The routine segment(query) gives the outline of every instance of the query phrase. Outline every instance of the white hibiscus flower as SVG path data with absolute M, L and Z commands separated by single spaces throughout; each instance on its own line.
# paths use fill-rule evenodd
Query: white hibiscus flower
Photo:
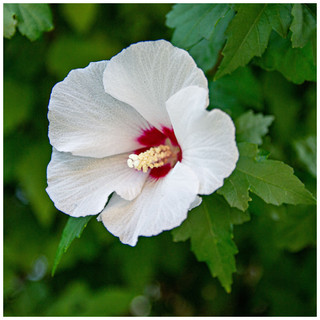
M 99 214 L 98 218 L 111 233 L 119 237 L 122 242 L 134 246 L 140 236 L 152 236 L 178 226 L 186 219 L 188 211 L 202 202 L 199 194 L 210 194 L 223 185 L 223 180 L 232 173 L 239 157 L 235 141 L 235 126 L 227 114 L 217 109 L 208 112 L 208 90 L 206 78 L 187 52 L 173 46 L 168 41 L 160 40 L 133 44 L 108 61 L 90 63 L 88 67 L 71 71 L 65 79 L 54 86 L 49 103 L 49 138 L 53 148 L 52 157 L 47 170 L 48 183 L 47 192 L 59 210 L 73 217 Z M 106 207 L 107 198 L 113 193 L 112 197 Z

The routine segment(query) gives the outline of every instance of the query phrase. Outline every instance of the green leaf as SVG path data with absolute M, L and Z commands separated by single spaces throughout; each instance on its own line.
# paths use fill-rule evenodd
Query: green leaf
M 3 19 L 4 37 L 10 39 L 15 33 L 16 29 L 17 21 L 15 18 L 14 12 L 11 11 L 7 4 L 3 4 Z
M 291 39 L 293 47 L 304 47 L 310 40 L 312 36 L 315 36 L 316 26 L 316 19 L 314 15 L 311 11 L 306 4 L 294 4 L 292 10 L 293 20 L 290 29 L 292 33 Z
M 172 39 L 172 43 L 179 47 L 186 49 L 188 49 L 199 41 L 204 38 L 209 39 L 214 32 L 214 28 L 217 23 L 230 9 L 227 4 L 176 4 L 173 8 L 167 15 L 166 23 L 168 27 L 175 28 Z
M 237 141 L 241 142 L 244 141 L 254 143 L 259 145 L 262 144 L 262 137 L 268 133 L 268 128 L 274 120 L 274 116 L 265 116 L 262 114 L 255 114 L 250 110 L 236 119 L 235 123 L 236 129 L 236 133 Z
M 302 48 L 292 48 L 289 38 L 283 39 L 274 32 L 270 38 L 269 45 L 262 58 L 254 60 L 258 65 L 268 71 L 276 70 L 280 72 L 289 80 L 297 84 L 301 84 L 305 81 L 316 81 L 316 68 L 314 64 L 312 43 L 310 42 Z
M 45 31 L 49 31 L 53 29 L 52 15 L 50 8 L 48 4 L 5 4 L 7 12 L 13 15 L 17 21 L 17 26 L 21 34 L 24 35 L 33 41 L 40 37 L 41 34 Z
M 219 54 L 226 40 L 225 32 L 230 22 L 234 16 L 234 10 L 229 10 L 217 23 L 214 27 L 214 29 L 209 39 L 204 38 L 190 48 L 189 52 L 196 62 L 199 67 L 206 72 L 216 65 L 219 57 Z
M 215 81 L 209 82 L 210 98 L 210 102 L 213 107 L 219 108 L 235 116 L 242 114 L 247 107 L 261 109 L 263 104 L 262 91 L 259 82 L 248 66 L 244 68 L 240 68 L 233 72 L 233 73 Z
M 225 180 L 224 184 L 217 192 L 218 194 L 223 195 L 231 207 L 237 208 L 243 211 L 247 210 L 249 206 L 248 202 L 249 202 L 253 199 L 249 195 L 249 190 L 250 186 L 247 180 L 245 175 L 243 174 L 236 168 L 230 177 Z M 238 165 L 242 159 L 239 157 Z
M 316 153 L 317 155 L 316 148 L 317 148 L 316 141 L 316 136 L 311 135 L 304 139 L 297 140 L 294 142 L 294 146 L 296 153 L 297 151 L 298 158 L 305 166 L 306 168 L 313 177 L 317 177 L 317 160 Z
M 244 142 L 238 145 L 240 156 L 236 168 L 230 177 L 226 179 L 223 187 L 218 190 L 219 194 L 223 195 L 230 205 L 244 211 L 248 208 L 248 202 L 251 200 L 249 196 L 249 191 L 253 192 L 261 198 L 267 203 L 276 205 L 280 205 L 284 203 L 297 205 L 298 204 L 315 204 L 315 200 L 311 193 L 306 189 L 303 184 L 293 173 L 293 169 L 282 162 L 273 160 L 268 160 L 260 157 L 257 145 Z M 257 162 L 257 155 L 259 160 Z
M 73 217 L 70 216 L 67 222 L 63 231 L 62 235 L 57 251 L 52 270 L 52 276 L 54 276 L 57 267 L 62 257 L 62 256 L 67 250 L 70 246 L 72 242 L 75 238 L 80 238 L 82 232 L 87 225 L 87 224 L 92 217 L 92 216 L 81 217 L 77 218 Z
M 195 254 L 198 260 L 206 262 L 210 270 L 213 277 L 217 277 L 227 292 L 231 292 L 232 277 L 232 273 L 236 271 L 235 259 L 234 256 L 238 251 L 233 241 L 232 223 L 242 223 L 249 220 L 248 215 L 243 213 L 238 210 L 230 208 L 224 199 L 215 194 L 213 195 L 204 197 L 201 205 L 193 210 L 189 215 L 188 219 L 179 227 L 173 230 L 174 241 L 184 241 L 190 238 L 191 242 L 191 249 Z
M 243 212 L 236 209 L 231 209 L 229 206 L 230 210 L 230 223 L 234 225 L 240 225 L 246 222 L 250 221 L 251 218 L 249 213 L 248 212 L 248 211 Z
M 244 66 L 255 56 L 261 56 L 265 50 L 267 46 L 271 30 L 271 29 L 266 12 L 268 5 L 266 4 L 242 4 L 237 6 L 238 11 L 235 17 L 231 22 L 226 32 L 228 40 L 222 54 L 224 57 L 218 71 L 215 76 L 215 79 L 221 78 L 224 75 L 230 73 L 239 67 Z
M 268 6 L 266 12 L 267 15 L 270 23 L 272 27 L 281 37 L 286 38 L 290 24 L 291 24 L 292 20 L 291 12 L 292 8 L 292 4 L 268 4 Z

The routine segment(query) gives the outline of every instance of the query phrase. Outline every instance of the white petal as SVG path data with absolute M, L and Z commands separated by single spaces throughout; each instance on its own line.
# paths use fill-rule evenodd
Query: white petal
M 90 63 L 88 67 L 71 71 L 63 81 L 55 85 L 50 98 L 48 118 L 50 122 L 49 129 L 49 136 L 51 144 L 59 151 L 70 152 L 75 155 L 100 158 L 112 155 L 131 151 L 140 147 L 140 145 L 135 139 L 142 134 L 141 129 L 145 129 L 149 128 L 148 123 L 142 118 L 140 114 L 131 107 L 117 100 L 105 93 L 102 80 L 103 71 L 108 63 L 107 61 Z
M 129 200 L 133 199 L 140 193 L 148 174 L 142 173 L 128 167 L 126 162 L 128 155 L 124 154 L 100 159 L 74 156 L 69 153 L 64 153 L 53 149 L 52 158 L 47 169 L 48 186 L 46 190 L 58 209 L 65 213 L 75 217 L 98 214 L 104 208 L 110 194 L 115 191 L 122 197 Z
M 191 56 L 184 50 L 175 47 L 165 40 L 141 42 L 132 45 L 111 59 L 107 66 L 103 76 L 103 81 L 106 92 L 118 99 L 132 106 L 151 124 L 161 130 L 163 126 L 171 128 L 171 124 L 165 107 L 165 103 L 167 99 L 182 88 L 192 85 L 196 85 L 202 87 L 207 87 L 207 81 L 201 69 L 197 68 L 195 63 Z
M 199 178 L 200 184 L 199 194 L 209 194 L 213 192 L 223 185 L 223 180 L 230 175 L 235 168 L 238 157 L 238 151 L 235 140 L 235 127 L 230 117 L 225 113 L 220 110 L 216 109 L 209 112 L 205 110 L 208 104 L 208 91 L 199 87 L 193 86 L 181 90 L 167 101 L 167 107 L 177 139 L 182 149 L 182 162 L 192 168 Z
M 140 195 L 132 201 L 128 201 L 121 199 L 118 195 L 114 194 L 107 206 L 102 212 L 99 217 L 110 232 L 120 238 L 121 242 L 134 246 L 139 236 L 151 236 L 156 235 L 165 230 L 169 230 L 178 226 L 186 219 L 188 210 L 195 199 L 197 195 L 199 184 L 196 176 L 190 168 L 178 162 L 165 178 L 157 180 L 148 179 Z
M 202 198 L 198 196 L 197 196 L 193 202 L 191 204 L 189 208 L 189 212 L 190 211 L 201 204 L 202 202 Z

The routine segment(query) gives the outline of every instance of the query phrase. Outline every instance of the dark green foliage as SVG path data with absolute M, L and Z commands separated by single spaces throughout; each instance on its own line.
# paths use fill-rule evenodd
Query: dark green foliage
M 310 42 L 302 48 L 293 48 L 289 38 L 283 39 L 275 33 L 271 36 L 269 46 L 261 59 L 257 59 L 256 63 L 263 68 L 269 71 L 276 70 L 280 72 L 289 80 L 297 84 L 301 84 L 305 81 L 316 81 L 316 68 L 314 63 L 312 43 Z
M 236 7 L 237 13 L 235 17 L 231 22 L 226 32 L 228 40 L 222 52 L 224 57 L 215 76 L 216 79 L 235 70 L 239 67 L 244 66 L 255 56 L 261 56 L 266 49 L 272 27 L 269 23 L 267 11 L 268 11 L 268 4 L 247 4 L 245 5 L 239 5 Z
M 173 231 L 173 237 L 175 241 L 184 241 L 191 238 L 191 248 L 199 261 L 203 261 L 207 263 L 213 277 L 217 277 L 227 292 L 231 292 L 232 277 L 232 273 L 236 271 L 235 260 L 234 256 L 238 251 L 233 239 L 233 224 L 240 224 L 250 219 L 249 216 L 236 209 L 231 209 L 223 199 L 216 195 L 208 197 L 203 197 L 203 201 L 201 205 L 192 211 L 186 221 L 179 227 Z
M 175 5 L 109 4 L 62 4 L 56 5 L 4 4 L 4 217 L 4 316 L 133 316 L 316 316 L 316 207 L 312 194 L 316 195 L 316 11 L 316 4 L 179 4 Z M 69 218 L 56 210 L 46 193 L 46 167 L 50 159 L 51 148 L 48 141 L 47 105 L 53 85 L 64 78 L 71 69 L 85 67 L 92 61 L 109 59 L 131 43 L 144 40 L 171 39 L 174 44 L 189 51 L 208 78 L 210 94 L 210 109 L 219 108 L 229 113 L 235 122 L 240 157 L 236 169 L 217 193 L 203 197 L 203 203 L 188 214 L 188 219 L 177 229 L 151 238 L 141 237 L 136 247 L 125 246 L 93 218 Z
M 235 5 L 227 11 L 227 5 L 192 5 L 178 4 L 167 16 L 167 25 L 175 29 L 173 36 L 173 43 L 190 51 L 200 66 L 206 71 L 214 67 L 217 63 L 218 70 L 214 69 L 216 80 L 234 71 L 239 67 L 247 65 L 254 57 L 262 57 L 258 62 L 260 66 L 269 70 L 278 70 L 289 80 L 298 84 L 307 81 L 315 81 L 315 52 L 316 20 L 314 12 L 306 4 L 247 4 Z M 272 30 L 279 36 L 272 36 L 269 44 L 269 41 Z M 222 61 L 219 60 L 219 51 L 222 51 Z M 220 13 L 220 20 L 215 14 Z M 296 49 L 307 46 L 304 50 Z M 235 17 L 233 8 L 236 12 Z
M 207 53 L 213 52 L 209 41 L 200 38 L 210 35 L 208 29 L 200 26 L 218 5 L 199 6 L 195 5 L 176 5 L 167 17 L 167 25 L 175 29 L 173 36 L 173 42 L 190 51 L 198 64 L 204 66 L 205 71 L 211 70 L 207 73 L 209 77 L 214 75 L 214 82 L 209 82 L 210 94 L 210 108 L 219 107 L 238 119 L 235 121 L 237 142 L 250 142 L 254 144 L 243 143 L 239 143 L 240 157 L 236 169 L 218 192 L 224 196 L 231 206 L 244 211 L 248 209 L 251 198 L 248 191 L 255 193 L 267 203 L 278 205 L 285 203 L 296 204 L 315 204 L 315 199 L 294 174 L 292 168 L 279 161 L 268 160 L 269 152 L 257 148 L 256 144 L 261 145 L 270 125 L 275 119 L 274 115 L 255 114 L 251 111 L 244 113 L 247 108 L 263 109 L 263 94 L 270 103 L 270 107 L 278 106 L 271 113 L 279 114 L 284 117 L 294 115 L 296 102 L 293 103 L 291 112 L 289 104 L 292 98 L 288 95 L 283 99 L 280 86 L 276 94 L 271 90 L 265 92 L 261 81 L 252 73 L 251 68 L 239 68 L 247 65 L 254 58 L 254 63 L 269 71 L 278 70 L 289 80 L 297 84 L 316 80 L 316 72 L 313 49 L 314 45 L 312 36 L 315 32 L 315 15 L 307 5 L 291 4 L 242 4 L 230 6 L 232 14 L 218 38 L 222 41 L 217 47 L 221 53 L 220 59 L 216 54 L 211 56 Z M 298 143 L 295 148 L 303 158 L 302 162 L 308 161 L 303 146 Z M 213 33 L 217 27 L 217 18 L 211 20 Z M 205 260 L 194 246 L 193 250 L 199 259 Z M 315 154 L 311 153 L 309 163 L 314 170 L 311 159 L 315 160 Z M 197 235 L 199 244 L 206 236 Z M 198 48 L 191 46 L 199 39 Z M 287 123 L 282 118 L 276 117 L 279 122 Z M 225 20 L 225 14 L 221 12 L 221 17 Z M 229 269 L 229 277 L 234 270 Z M 196 236 L 195 230 L 193 236 L 194 240 Z M 211 272 L 216 277 L 217 273 Z
M 226 40 L 225 31 L 234 15 L 234 11 L 226 4 L 204 4 L 200 5 L 192 4 L 176 4 L 167 16 L 167 25 L 171 28 L 175 28 L 175 29 L 172 39 L 172 43 L 177 46 L 187 49 L 190 49 L 190 53 L 194 56 L 198 63 L 199 67 L 206 71 L 213 67 L 217 61 L 220 51 Z
M 234 16 L 234 10 L 229 10 L 217 23 L 214 27 L 214 30 L 209 38 L 204 38 L 201 40 L 190 49 L 190 53 L 197 61 L 198 66 L 205 71 L 207 71 L 214 67 L 217 62 L 219 58 L 220 51 L 225 43 L 226 40 L 225 31 L 229 24 L 229 23 Z
M 316 37 L 316 19 L 314 14 L 309 7 L 305 4 L 294 4 L 292 9 L 293 21 L 290 29 L 292 32 L 292 36 L 291 38 L 293 47 L 304 47 L 309 41 L 312 37 Z
M 268 7 L 266 13 L 268 17 L 269 22 L 272 27 L 281 37 L 286 38 L 288 31 L 290 25 L 292 21 L 291 11 L 292 9 L 292 5 L 290 4 L 268 4 Z
M 182 4 L 180 5 L 175 5 L 172 10 L 167 16 L 167 25 L 171 28 L 175 28 L 172 41 L 176 46 L 189 48 L 204 38 L 207 39 L 211 38 L 217 24 L 221 18 L 223 18 L 230 9 L 227 4 L 205 4 L 201 5 L 189 4 Z
M 249 196 L 249 190 L 257 195 L 267 203 L 278 205 L 285 203 L 292 204 L 315 204 L 315 200 L 311 193 L 308 191 L 297 177 L 293 175 L 293 169 L 280 161 L 270 160 L 259 157 L 258 149 L 256 145 L 248 143 L 238 143 L 240 155 L 236 169 L 226 181 L 221 189 L 217 192 L 223 195 L 232 207 L 235 207 L 243 211 L 247 209 L 251 200 Z
M 232 115 L 234 117 L 241 115 L 248 107 L 260 110 L 263 104 L 263 98 L 261 85 L 256 77 L 250 68 L 239 68 L 234 72 L 215 81 L 209 82 L 210 96 L 210 105 L 221 109 Z

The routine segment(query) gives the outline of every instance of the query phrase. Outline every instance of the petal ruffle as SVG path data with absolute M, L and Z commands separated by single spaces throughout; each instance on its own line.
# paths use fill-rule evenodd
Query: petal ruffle
M 141 42 L 132 45 L 111 59 L 106 68 L 103 77 L 103 81 L 106 92 L 118 99 L 132 106 L 151 124 L 160 130 L 163 126 L 171 128 L 171 123 L 165 107 L 165 103 L 169 97 L 183 88 L 191 85 L 195 85 L 206 88 L 207 86 L 207 81 L 201 69 L 198 68 L 190 55 L 184 50 L 175 47 L 170 43 L 164 40 L 152 41 Z
M 139 196 L 132 201 L 128 201 L 124 200 L 116 194 L 113 195 L 107 206 L 98 217 L 98 220 L 102 220 L 105 226 L 111 233 L 120 238 L 121 242 L 134 246 L 139 236 L 151 236 L 156 235 L 165 230 L 169 230 L 178 226 L 186 219 L 190 205 L 199 201 L 195 201 L 197 195 L 199 184 L 197 177 L 191 169 L 179 162 L 176 165 L 165 178 L 157 180 L 147 180 L 145 185 Z
M 169 115 L 178 141 L 182 149 L 183 158 L 181 162 L 190 167 L 198 176 L 200 183 L 199 194 L 209 194 L 213 192 L 223 185 L 223 180 L 230 175 L 235 168 L 239 155 L 235 140 L 235 127 L 230 117 L 225 113 L 219 109 L 215 109 L 209 112 L 206 109 L 208 102 L 208 91 L 202 88 L 193 86 L 183 89 L 169 99 L 166 104 Z
M 202 198 L 198 196 L 197 196 L 193 202 L 191 204 L 189 208 L 189 212 L 190 211 L 198 206 L 202 203 Z
M 47 169 L 48 185 L 46 191 L 55 204 L 56 208 L 65 213 L 75 217 L 98 214 L 104 208 L 110 194 L 115 191 L 122 197 L 128 200 L 132 200 L 140 193 L 143 186 L 148 175 L 129 168 L 126 162 L 129 154 L 123 154 L 101 159 L 74 156 L 69 153 L 59 152 L 53 148 L 52 157 Z
M 149 125 L 136 110 L 122 102 L 117 100 L 105 93 L 102 80 L 104 69 L 109 62 L 105 61 L 90 63 L 88 67 L 71 71 L 63 81 L 55 85 L 52 91 L 50 99 L 48 117 L 50 122 L 49 129 L 49 136 L 51 144 L 59 151 L 70 152 L 75 155 L 100 158 L 112 155 L 131 151 L 142 146 L 135 139 L 142 134 L 142 130 L 149 129 Z

